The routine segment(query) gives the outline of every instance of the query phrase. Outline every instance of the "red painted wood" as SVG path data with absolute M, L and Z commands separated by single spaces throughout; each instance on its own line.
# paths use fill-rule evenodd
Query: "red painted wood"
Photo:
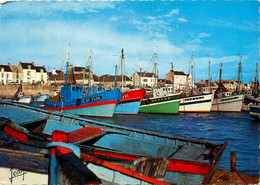
M 59 130 L 55 130 L 52 135 L 52 142 L 61 142 L 68 143 L 69 139 L 69 134 L 65 132 Z M 60 156 L 68 153 L 72 153 L 73 151 L 69 149 L 62 147 L 56 147 L 51 149 L 51 155 Z
M 136 100 L 140 100 L 144 98 L 142 97 L 144 97 L 146 93 L 143 87 L 142 89 L 130 91 L 128 91 L 124 93 L 122 98 L 121 98 L 120 102 L 129 101 Z
M 87 126 L 82 128 L 68 133 L 69 137 L 69 143 L 74 143 L 84 140 L 88 139 L 101 134 L 105 132 L 105 131 L 101 129 L 96 127 Z
M 135 178 L 145 181 L 149 183 L 164 185 L 169 184 L 162 181 L 149 177 L 131 170 L 125 168 L 103 160 L 97 158 L 87 154 L 81 153 L 81 157 L 84 162 L 89 162 L 105 167 L 122 173 Z
M 28 142 L 28 137 L 26 133 L 22 133 L 15 130 L 7 126 L 5 126 L 4 131 L 8 134 L 17 139 L 23 141 Z
M 185 173 L 190 173 L 194 174 L 205 175 L 209 172 L 211 165 L 211 164 L 202 163 L 189 161 L 178 160 L 174 159 L 175 160 L 171 159 L 169 160 L 170 162 L 167 171 Z M 104 156 L 118 159 L 133 160 L 134 160 L 143 156 L 134 155 L 118 153 L 114 152 L 102 151 L 97 150 L 93 150 L 92 153 L 96 155 Z
M 177 159 L 171 160 L 170 158 L 170 163 L 168 167 L 167 171 L 178 172 L 185 173 L 189 173 L 201 175 L 205 175 L 209 172 L 211 165 L 212 164 L 200 163 L 196 162 L 192 162 L 180 160 L 175 160 Z

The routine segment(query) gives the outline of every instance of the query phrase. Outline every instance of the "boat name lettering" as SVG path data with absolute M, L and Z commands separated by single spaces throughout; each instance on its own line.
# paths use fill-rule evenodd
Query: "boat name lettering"
M 99 100 L 103 98 L 100 96 L 96 97 L 90 98 L 85 99 L 85 102 Z
M 23 176 L 23 181 L 24 179 L 24 174 L 28 173 L 27 172 L 21 169 L 15 170 L 12 168 L 9 170 L 10 174 L 10 178 L 9 179 L 12 185 L 12 183 L 13 179 L 20 176 Z

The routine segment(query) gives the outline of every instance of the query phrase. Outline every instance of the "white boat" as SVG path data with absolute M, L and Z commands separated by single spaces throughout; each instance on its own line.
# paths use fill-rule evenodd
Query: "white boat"
M 24 96 L 24 93 L 23 92 L 19 92 L 16 98 L 13 99 L 13 102 L 22 103 L 28 104 L 32 102 L 33 101 L 32 97 L 28 96 Z
M 206 94 L 204 95 L 199 95 L 182 98 L 181 99 L 180 103 L 179 112 L 183 112 L 198 113 L 198 112 L 203 113 L 203 112 L 206 113 L 210 112 L 212 104 L 213 99 L 213 95 L 211 94 Z
M 39 102 L 43 102 L 50 97 L 48 94 L 44 94 L 42 95 L 41 93 L 37 93 L 37 97 L 35 97 L 34 101 Z
M 244 98 L 244 94 L 238 94 L 232 95 L 232 93 L 230 92 L 225 92 L 225 95 L 223 92 L 222 96 L 223 95 L 222 97 L 220 96 L 213 99 L 212 108 L 211 106 L 211 111 L 232 111 L 230 112 L 237 111 L 241 111 L 242 107 L 243 100 Z
M 229 92 L 225 87 L 221 81 L 222 71 L 222 61 L 220 67 L 219 85 L 217 89 L 214 94 L 214 97 L 211 109 L 211 111 L 222 111 L 237 112 L 241 111 L 244 97 L 244 93 L 240 94 L 240 82 L 241 64 L 241 56 L 240 58 L 239 65 L 238 69 L 239 69 L 238 75 L 238 79 L 239 83 L 237 90 L 234 92 Z

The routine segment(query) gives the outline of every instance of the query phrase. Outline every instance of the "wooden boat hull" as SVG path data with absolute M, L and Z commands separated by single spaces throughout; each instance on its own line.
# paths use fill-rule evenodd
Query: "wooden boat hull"
M 250 107 L 250 111 L 249 112 L 250 116 L 256 120 L 260 120 L 260 106 L 255 105 L 251 105 Z
M 189 97 L 183 98 L 181 99 L 180 104 L 179 112 L 196 113 L 209 113 L 211 109 L 213 97 L 212 93 L 207 95 L 201 95 Z
M 141 101 L 145 95 L 146 94 L 144 88 L 142 89 L 130 91 L 125 92 L 122 97 L 119 103 L 116 107 L 114 114 L 132 115 L 137 115 L 139 110 Z
M 139 112 L 144 113 L 170 114 L 177 114 L 179 111 L 180 102 L 181 94 L 176 94 L 174 95 L 170 95 L 163 97 L 156 98 L 144 99 L 141 102 L 141 106 L 140 104 Z
M 244 96 L 243 94 L 239 94 L 237 95 L 233 95 L 220 98 L 214 98 L 213 101 L 211 109 L 211 111 L 227 111 L 236 112 L 240 112 L 242 108 L 242 105 Z
M 226 145 L 217 144 L 190 139 L 182 138 L 164 134 L 136 129 L 94 121 L 78 117 L 74 115 L 48 111 L 42 109 L 34 108 L 24 105 L 8 103 L 0 104 L 0 116 L 6 115 L 8 112 L 12 112 L 7 116 L 11 117 L 13 122 L 31 130 L 36 130 L 45 134 L 51 135 L 56 130 L 61 130 L 65 132 L 77 131 L 79 129 L 83 128 L 89 130 L 90 133 L 94 131 L 85 126 L 97 127 L 104 130 L 106 133 L 93 140 L 84 140 L 80 145 L 84 144 L 92 147 L 95 149 L 103 149 L 104 151 L 117 152 L 115 158 L 121 159 L 118 153 L 130 155 L 141 156 L 161 157 L 170 160 L 170 164 L 167 170 L 166 177 L 166 182 L 177 183 L 181 183 L 183 179 L 186 183 L 208 183 L 214 171 L 217 166 Z M 43 126 L 39 125 L 41 121 L 45 125 Z M 177 175 L 179 179 L 171 178 Z M 36 128 L 32 128 L 33 124 Z M 33 123 L 32 119 L 35 120 Z

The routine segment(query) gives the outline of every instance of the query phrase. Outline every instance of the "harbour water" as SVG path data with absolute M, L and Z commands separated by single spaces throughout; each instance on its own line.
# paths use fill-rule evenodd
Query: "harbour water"
M 206 114 L 190 114 L 166 115 L 140 114 L 133 116 L 121 116 L 117 115 L 110 119 L 90 118 L 92 119 L 118 125 L 141 129 L 149 130 L 172 135 L 218 143 L 223 143 L 228 140 L 228 144 L 218 166 L 218 169 L 230 170 L 230 152 L 235 150 L 237 157 L 237 172 L 242 173 L 259 176 L 259 168 L 260 170 L 259 159 L 260 154 L 259 147 L 259 130 L 260 122 L 254 120 L 250 117 L 248 112 L 242 112 L 234 113 L 223 112 L 219 113 L 213 112 Z

